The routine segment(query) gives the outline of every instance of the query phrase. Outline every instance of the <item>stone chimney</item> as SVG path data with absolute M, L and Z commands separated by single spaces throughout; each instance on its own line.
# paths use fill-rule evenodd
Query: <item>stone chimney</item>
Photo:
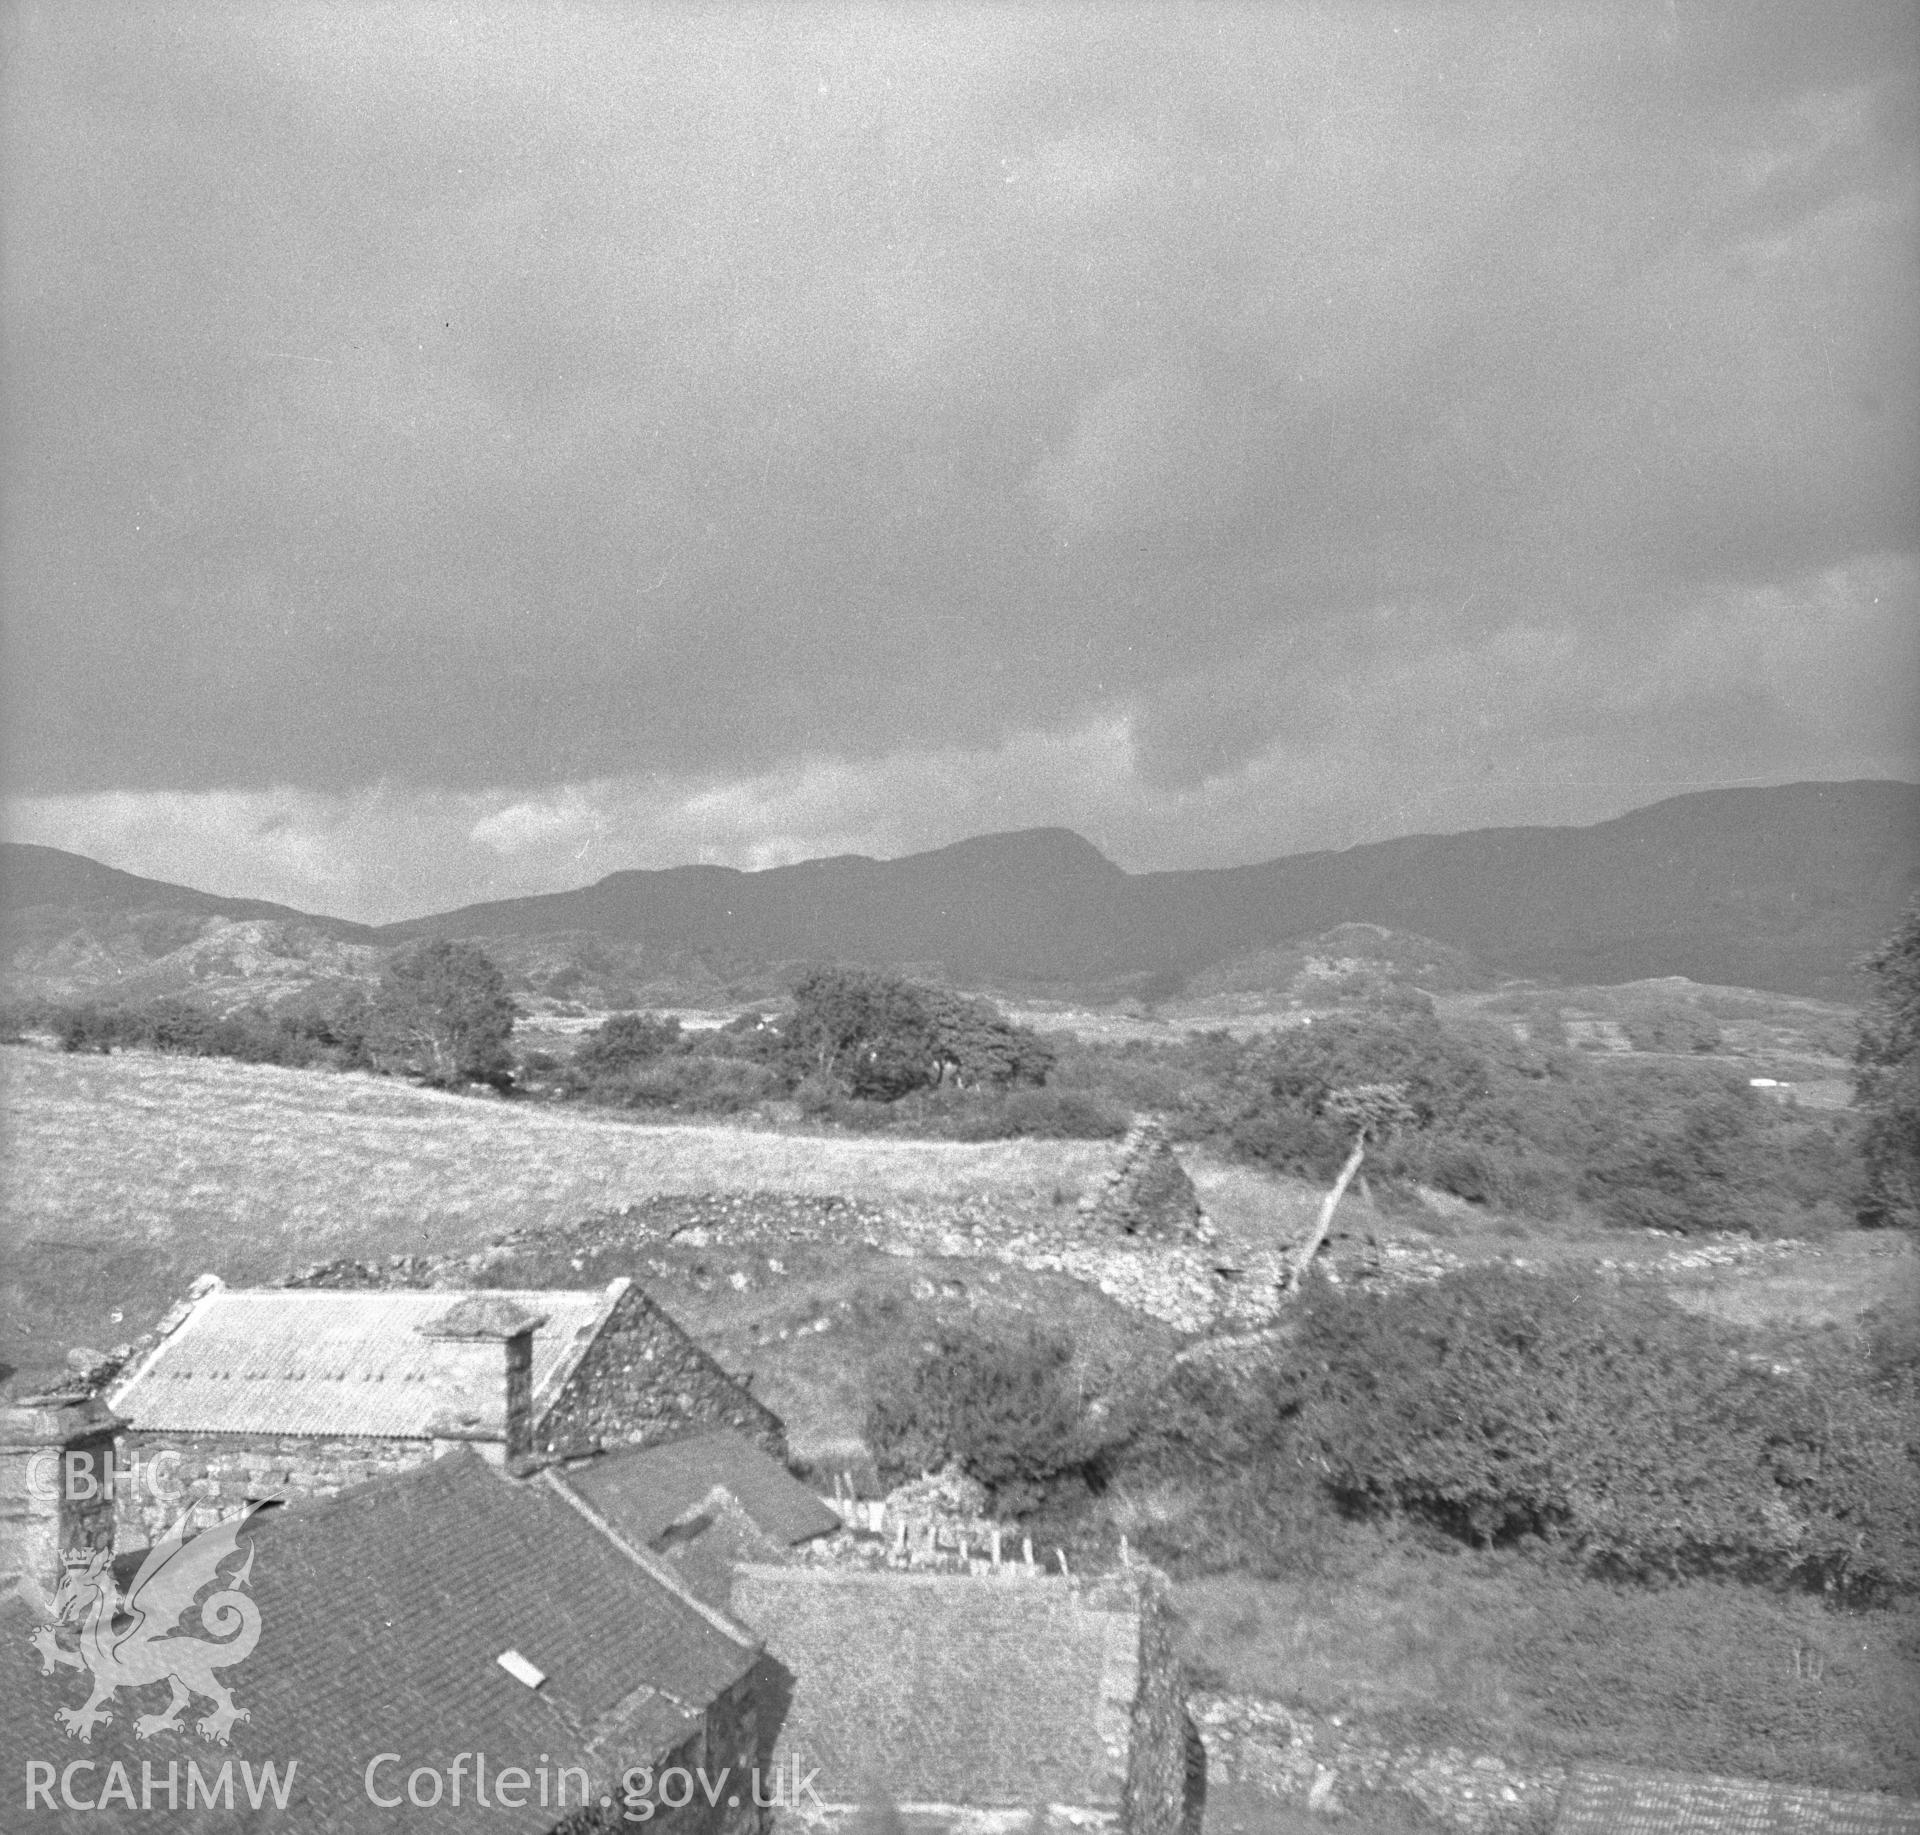
M 524 1471 L 532 1451 L 532 1347 L 535 1330 L 547 1323 L 546 1316 L 533 1313 L 509 1297 L 499 1293 L 473 1293 L 416 1329 L 436 1344 L 436 1374 L 444 1404 L 431 1427 L 436 1437 L 499 1445 L 508 1471 Z M 503 1346 L 503 1351 L 488 1353 L 491 1345 Z
M 112 1549 L 114 1534 L 113 1472 L 115 1435 L 126 1423 L 95 1396 L 58 1393 L 25 1396 L 0 1409 L 0 1579 L 15 1575 L 29 1597 L 48 1607 L 60 1576 L 63 1555 L 74 1550 Z

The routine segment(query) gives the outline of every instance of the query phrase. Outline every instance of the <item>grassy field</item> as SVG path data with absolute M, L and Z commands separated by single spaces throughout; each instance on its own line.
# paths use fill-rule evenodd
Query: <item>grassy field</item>
M 797 1135 L 722 1125 L 650 1125 L 439 1094 L 387 1079 L 139 1053 L 85 1057 L 20 1046 L 0 1048 L 6 1123 L 0 1182 L 8 1267 L 1 1359 L 26 1371 L 58 1364 L 71 1343 L 107 1347 L 146 1330 L 195 1276 L 210 1270 L 235 1283 L 268 1283 L 318 1259 L 468 1251 L 512 1230 L 548 1227 L 668 1191 L 799 1191 L 905 1204 L 961 1203 L 991 1194 L 999 1203 L 1052 1208 L 1056 1193 L 1079 1192 L 1109 1165 L 1112 1149 L 1099 1143 L 1021 1141 L 980 1145 Z M 1246 1180 L 1224 1181 L 1239 1214 L 1252 1204 Z
M 1288 1581 L 1225 1576 L 1187 1582 L 1177 1590 L 1187 1660 L 1204 1682 L 1223 1692 L 1281 1698 L 1317 1712 L 1361 1715 L 1411 1745 L 1495 1752 L 1517 1759 L 1662 1765 L 1674 1769 L 1920 1793 L 1920 1610 L 1832 1613 L 1813 1598 L 1704 1582 L 1640 1591 L 1546 1574 L 1516 1558 L 1411 1549 L 1383 1536 L 1372 1550 L 1356 1545 L 1338 1576 Z

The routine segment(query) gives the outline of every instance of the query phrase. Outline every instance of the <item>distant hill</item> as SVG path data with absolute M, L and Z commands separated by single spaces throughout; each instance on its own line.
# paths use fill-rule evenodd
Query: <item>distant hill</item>
M 1871 780 L 1712 791 L 1677 797 L 1591 827 L 1498 829 L 1399 840 L 1222 871 L 1147 875 L 1134 882 L 1156 933 L 1174 939 L 1194 960 L 1213 961 L 1274 937 L 1305 937 L 1357 920 L 1433 938 L 1506 973 L 1564 982 L 1606 983 L 1677 974 L 1702 982 L 1846 999 L 1854 988 L 1849 964 L 1888 933 L 1920 885 L 1920 786 Z
M 0 958 L 13 991 L 55 996 L 112 994 L 126 1000 L 189 992 L 263 994 L 324 978 L 364 974 L 375 960 L 371 929 L 340 919 L 315 916 L 268 901 L 228 898 L 131 874 L 61 850 L 29 844 L 0 845 Z
M 663 1002 L 673 987 L 761 987 L 781 965 L 826 959 L 902 966 L 974 986 L 1098 995 L 1249 986 L 1269 969 L 1282 988 L 1347 925 L 1397 933 L 1373 946 L 1357 931 L 1333 953 L 1379 958 L 1406 974 L 1428 969 L 1454 987 L 1503 976 L 1595 984 L 1667 975 L 1844 1000 L 1856 993 L 1849 964 L 1887 933 L 1920 883 L 1920 785 L 1865 780 L 1683 795 L 1592 827 L 1499 829 L 1405 839 L 1227 869 L 1129 875 L 1070 830 L 1042 829 L 986 836 L 888 862 L 847 855 L 751 873 L 711 865 L 618 873 L 578 890 L 474 906 L 374 929 L 145 881 L 48 848 L 6 847 L 0 868 L 7 946 L 17 980 L 59 953 L 74 961 L 77 937 L 160 944 L 211 949 L 206 924 L 274 920 L 293 929 L 266 933 L 266 942 L 323 940 L 352 954 L 429 935 L 481 939 L 539 984 L 621 984 Z

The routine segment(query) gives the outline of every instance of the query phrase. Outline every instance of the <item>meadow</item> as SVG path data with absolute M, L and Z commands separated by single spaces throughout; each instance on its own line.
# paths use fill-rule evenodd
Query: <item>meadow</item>
M 560 1113 L 420 1089 L 398 1079 L 135 1052 L 83 1056 L 19 1045 L 0 1048 L 6 1124 L 0 1183 L 9 1267 L 0 1358 L 27 1371 L 58 1364 L 68 1344 L 108 1347 L 147 1330 L 195 1276 L 211 1270 L 232 1283 L 269 1283 L 317 1260 L 471 1251 L 512 1230 L 541 1229 L 668 1191 L 796 1191 L 911 1204 L 957 1203 L 991 1193 L 1001 1202 L 1051 1207 L 1056 1190 L 1077 1189 L 1108 1163 L 1101 1142 L 1019 1141 L 976 1144 L 814 1136 L 725 1124 L 639 1124 L 603 1114 Z

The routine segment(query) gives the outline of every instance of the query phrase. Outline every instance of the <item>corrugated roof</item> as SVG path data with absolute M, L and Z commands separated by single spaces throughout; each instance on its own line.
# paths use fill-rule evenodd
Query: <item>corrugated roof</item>
M 1100 1610 L 1050 1580 L 855 1572 L 749 1564 L 739 1569 L 732 1597 L 733 1615 L 754 1629 L 795 1676 L 795 1695 L 778 1747 L 820 1770 L 815 1789 L 827 1803 L 861 1803 L 880 1790 L 897 1802 L 940 1802 L 1017 1808 L 1047 1802 L 1117 1810 L 1126 1773 L 1130 1710 L 1137 1682 L 1138 1618 L 1132 1611 Z
M 504 1352 L 499 1340 L 430 1337 L 418 1330 L 479 1298 L 496 1299 L 547 1319 L 533 1336 L 532 1365 L 535 1411 L 610 1310 L 615 1296 L 608 1290 L 511 1290 L 479 1296 L 446 1291 L 215 1290 L 208 1293 L 112 1395 L 112 1405 L 140 1431 L 430 1438 L 434 1427 L 468 1414 L 483 1426 L 499 1427 L 504 1412 Z
M 1920 1802 L 1879 1793 L 1826 1790 L 1814 1787 L 1602 1767 L 1580 1767 L 1569 1780 L 1553 1835 L 1920 1835 Z
M 199 1739 L 193 1726 L 209 1704 L 197 1698 L 177 1728 L 137 1742 L 133 1717 L 166 1706 L 160 1687 L 121 1691 L 113 1720 L 84 1749 L 65 1740 L 53 1712 L 85 1699 L 87 1679 L 69 1667 L 45 1677 L 27 1638 L 0 1607 L 0 1681 L 10 1708 L 0 1719 L 0 1758 L 16 1791 L 28 1760 L 93 1759 L 97 1769 L 77 1780 L 83 1798 L 103 1793 L 113 1760 L 124 1763 L 138 1802 L 145 1759 L 159 1778 L 177 1761 L 182 1794 L 189 1759 L 208 1777 L 233 1760 L 239 1815 L 218 1827 L 323 1828 L 338 1835 L 398 1829 L 452 1835 L 479 1825 L 514 1835 L 551 1829 L 561 1817 L 531 1790 L 525 1808 L 475 1810 L 471 1762 L 462 1806 L 383 1808 L 369 1801 L 365 1768 L 382 1752 L 402 1755 L 375 1774 L 375 1788 L 388 1798 L 403 1792 L 416 1766 L 446 1777 L 455 1755 L 484 1752 L 493 1778 L 505 1767 L 585 1766 L 597 1794 L 614 1793 L 624 1765 L 657 1761 L 697 1728 L 706 1705 L 745 1676 L 758 1655 L 649 1577 L 632 1559 L 545 1486 L 510 1483 L 465 1450 L 395 1478 L 378 1481 L 323 1504 L 257 1516 L 240 1538 L 253 1554 L 247 1585 L 260 1611 L 260 1642 L 242 1662 L 217 1673 L 249 1715 L 222 1748 Z M 290 1758 L 299 1766 L 287 1816 L 249 1815 L 238 1762 L 275 1761 L 283 1777 Z M 533 1690 L 500 1668 L 499 1654 L 514 1648 L 546 1675 Z M 119 1826 L 101 1813 L 88 1826 Z
M 842 1527 L 839 1516 L 765 1452 L 731 1430 L 717 1430 L 649 1447 L 614 1451 L 567 1470 L 563 1478 L 629 1539 L 644 1547 L 701 1503 L 717 1485 L 730 1493 L 756 1527 L 775 1542 L 789 1547 Z

